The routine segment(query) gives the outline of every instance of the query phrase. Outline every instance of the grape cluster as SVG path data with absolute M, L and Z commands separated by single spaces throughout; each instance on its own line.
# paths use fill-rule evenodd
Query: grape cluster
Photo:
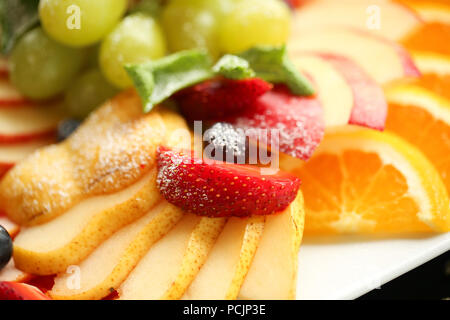
M 146 62 L 163 57 L 168 53 L 193 48 L 206 48 L 213 58 L 217 58 L 222 54 L 242 51 L 256 45 L 279 45 L 285 43 L 288 36 L 290 20 L 290 11 L 282 0 L 140 0 L 136 7 L 136 1 L 122 0 L 41 0 L 39 6 L 39 14 L 41 25 L 29 31 L 18 41 L 11 55 L 11 80 L 25 96 L 37 100 L 50 99 L 63 93 L 69 113 L 76 118 L 83 118 L 99 104 L 114 94 L 116 90 L 129 87 L 133 84 L 124 69 L 124 65 Z M 160 9 L 156 10 L 156 3 L 160 5 Z

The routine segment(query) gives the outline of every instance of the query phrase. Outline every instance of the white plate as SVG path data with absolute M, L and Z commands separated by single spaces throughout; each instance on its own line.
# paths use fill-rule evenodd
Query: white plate
M 297 287 L 297 299 L 354 299 L 409 271 L 443 253 L 450 250 L 450 233 L 437 235 L 421 235 L 392 238 L 344 236 L 325 238 L 319 238 L 305 237 L 299 253 L 299 271 Z

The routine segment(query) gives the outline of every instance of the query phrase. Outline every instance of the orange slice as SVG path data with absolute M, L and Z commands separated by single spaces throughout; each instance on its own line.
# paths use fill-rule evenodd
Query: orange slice
M 439 172 L 450 194 L 450 102 L 424 88 L 411 84 L 397 84 L 387 89 L 386 94 L 389 104 L 389 108 L 386 129 L 392 131 L 401 136 L 419 148 L 433 163 Z
M 438 231 L 450 231 L 450 217 L 449 200 L 443 183 L 438 173 L 433 166 L 420 151 L 396 135 L 351 127 L 341 127 L 327 133 L 323 142 L 312 158 L 294 171 L 303 181 L 302 190 L 304 194 L 306 211 L 305 232 L 309 234 L 354 233 L 396 233 Z
M 447 0 L 398 0 L 412 9 L 417 12 L 422 19 L 427 22 L 440 22 L 450 24 L 450 2 Z
M 402 44 L 409 50 L 432 52 L 448 55 L 450 55 L 450 24 L 445 24 L 438 22 L 430 22 L 423 25 L 404 39 L 402 40 Z
M 415 79 L 414 83 L 432 91 L 450 100 L 450 56 L 448 56 L 426 52 L 412 52 L 413 58 L 416 64 L 422 73 L 422 77 Z

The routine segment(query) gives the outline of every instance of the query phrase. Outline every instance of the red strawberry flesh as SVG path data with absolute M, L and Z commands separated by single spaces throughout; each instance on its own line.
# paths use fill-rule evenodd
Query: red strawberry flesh
M 236 80 L 221 78 L 215 78 L 190 87 L 182 91 L 175 95 L 175 99 L 179 105 L 182 112 L 188 120 L 210 120 L 223 118 L 225 116 L 230 116 L 241 112 L 253 106 L 255 100 L 271 89 L 272 85 L 259 78 L 252 78 L 240 80 Z
M 158 166 L 159 170 L 157 182 L 160 191 L 167 201 L 189 212 L 208 217 L 228 217 L 232 216 L 245 217 L 252 215 L 267 215 L 282 211 L 295 199 L 300 185 L 300 180 L 294 176 L 282 172 L 272 175 L 261 175 L 260 168 L 253 166 L 232 164 L 210 160 L 204 161 L 194 158 L 191 153 L 176 152 L 161 146 L 158 150 Z
M 236 127 L 246 130 L 248 136 L 270 146 L 272 139 L 272 133 L 279 134 L 279 151 L 300 159 L 305 160 L 309 159 L 312 155 L 314 150 L 320 143 L 323 137 L 325 128 L 322 105 L 316 97 L 304 97 L 293 95 L 285 86 L 277 86 L 277 87 L 263 95 L 255 102 L 254 107 L 237 116 L 227 118 L 226 121 L 232 124 Z M 262 130 L 268 129 L 268 134 L 262 136 L 258 133 Z
M 0 284 L 0 300 L 50 300 L 50 298 L 44 294 L 37 288 L 28 284 L 12 282 L 2 281 Z

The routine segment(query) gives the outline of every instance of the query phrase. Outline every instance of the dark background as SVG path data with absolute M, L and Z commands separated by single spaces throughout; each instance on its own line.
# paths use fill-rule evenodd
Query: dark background
M 362 296 L 358 299 L 365 300 L 400 299 L 430 299 L 434 300 L 439 299 L 450 299 L 450 251 L 441 255 L 421 266 L 385 284 L 379 289 L 374 290 Z

